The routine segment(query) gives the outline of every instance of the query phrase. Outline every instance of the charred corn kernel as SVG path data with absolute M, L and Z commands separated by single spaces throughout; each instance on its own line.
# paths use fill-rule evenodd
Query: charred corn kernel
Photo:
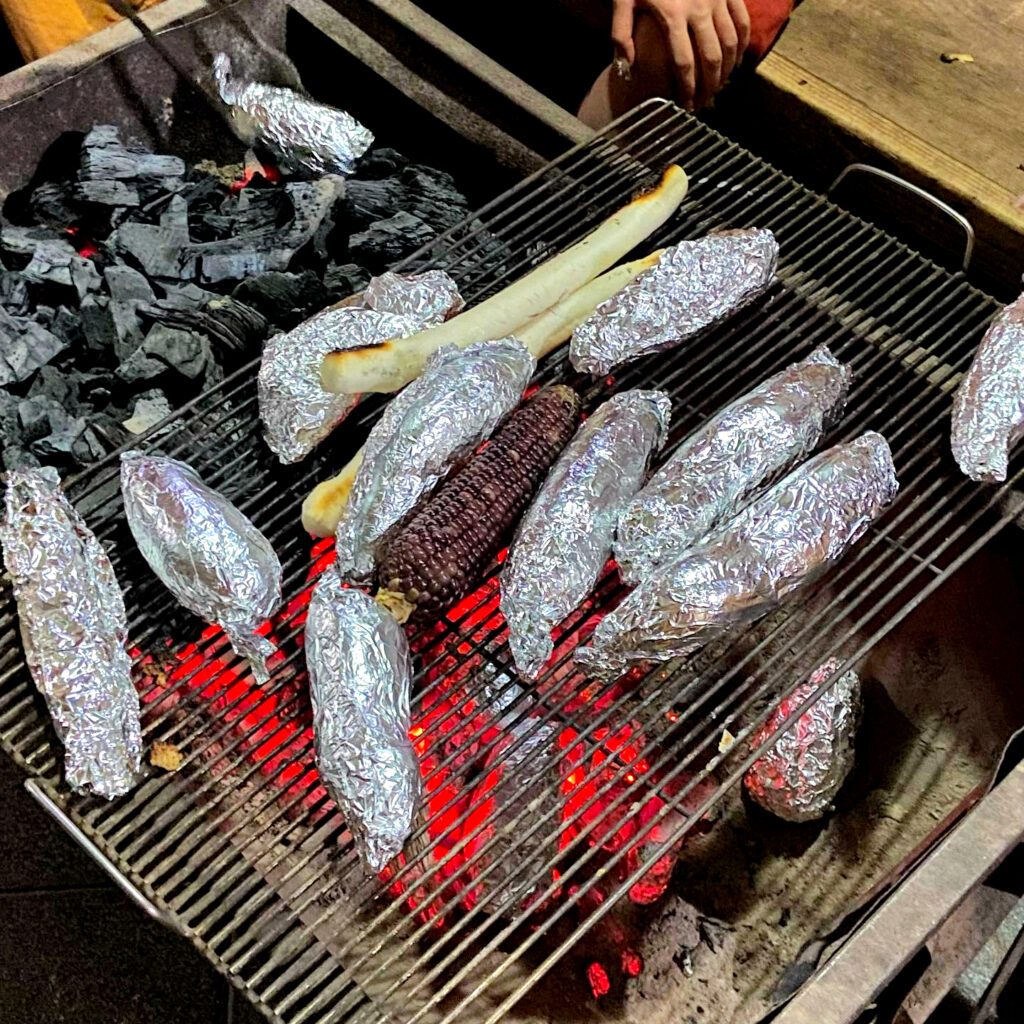
M 560 385 L 541 390 L 516 411 L 488 444 L 383 538 L 377 553 L 379 600 L 403 622 L 411 614 L 439 614 L 468 594 L 504 542 L 560 452 L 575 432 L 580 414 L 580 399 L 572 389 Z

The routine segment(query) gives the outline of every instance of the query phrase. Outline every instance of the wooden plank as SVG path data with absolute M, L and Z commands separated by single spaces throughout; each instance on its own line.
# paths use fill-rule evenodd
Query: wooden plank
M 837 89 L 866 103 L 875 113 L 894 122 L 950 158 L 969 167 L 1017 197 L 1024 189 L 1024 3 L 1001 0 L 810 0 L 798 10 L 774 51 Z M 939 55 L 951 52 L 973 55 L 974 63 L 943 63 Z

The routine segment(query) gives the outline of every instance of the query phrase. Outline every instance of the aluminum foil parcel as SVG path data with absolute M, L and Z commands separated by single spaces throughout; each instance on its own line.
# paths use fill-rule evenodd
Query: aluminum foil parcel
M 624 579 L 632 584 L 651 575 L 663 562 L 703 539 L 710 531 L 739 512 L 752 495 L 813 452 L 826 432 L 842 417 L 851 374 L 823 345 L 803 360 L 770 377 L 758 387 L 726 407 L 687 438 L 630 503 L 619 520 L 614 554 Z
M 351 174 L 359 158 L 373 143 L 373 134 L 346 112 L 316 102 L 290 89 L 262 83 L 242 81 L 233 75 L 230 57 L 220 52 L 213 60 L 213 73 L 221 99 L 232 110 L 237 126 L 248 141 L 258 141 L 271 150 L 286 170 L 301 169 L 320 175 L 327 173 Z
M 634 390 L 614 395 L 587 419 L 559 458 L 519 526 L 501 576 L 501 610 L 509 627 L 509 642 L 518 671 L 524 679 L 536 679 L 553 652 L 551 630 L 588 597 L 610 556 L 616 521 L 623 508 L 643 484 L 651 454 L 665 443 L 672 404 L 663 392 Z
M 126 650 L 127 622 L 122 594 L 106 551 L 61 491 L 56 469 L 17 469 L 6 476 L 5 515 L 0 531 L 5 565 L 13 584 L 27 666 L 45 700 L 56 730 L 65 748 L 65 779 L 72 789 L 81 794 L 93 793 L 111 799 L 129 791 L 139 770 L 142 745 L 138 696 L 131 679 L 131 663 Z
M 595 630 L 591 646 L 580 649 L 575 659 L 586 670 L 598 676 L 615 677 L 637 662 L 667 660 L 690 653 L 744 624 L 755 621 L 836 562 L 895 497 L 898 485 L 888 444 L 879 434 L 871 432 L 827 450 L 796 469 L 730 522 L 713 540 L 693 548 L 640 584 Z
M 409 736 L 412 669 L 409 648 L 404 631 L 386 610 L 361 590 L 345 586 L 336 573 L 325 571 L 313 591 L 305 632 L 305 653 L 309 677 L 317 768 L 324 785 L 341 810 L 359 852 L 374 871 L 380 871 L 400 851 L 412 828 L 420 788 L 418 763 Z
M 257 681 L 266 682 L 269 676 L 265 661 L 275 648 L 257 629 L 281 604 L 281 565 L 271 545 L 249 519 L 220 493 L 207 486 L 192 467 L 176 460 L 129 450 L 121 456 L 121 486 L 126 516 L 134 539 L 150 567 L 181 604 L 200 617 L 223 628 L 237 654 L 249 660 Z
M 518 403 L 535 369 L 535 359 L 519 342 L 512 338 L 473 344 L 462 350 L 449 345 L 431 354 L 422 374 L 392 399 L 366 439 L 362 458 L 336 531 L 337 568 L 343 579 L 365 579 L 373 571 L 375 546 L 387 530 L 402 518 L 440 478 L 452 462 L 470 453 Z
M 675 347 L 714 323 L 729 316 L 762 294 L 773 283 L 779 248 L 771 232 L 758 228 L 718 232 L 694 241 L 685 241 L 666 250 L 654 265 L 597 308 L 594 314 L 576 329 L 570 343 L 570 360 L 577 371 L 605 375 L 618 365 L 651 353 Z
M 1006 480 L 1009 452 L 1024 434 L 1024 294 L 998 314 L 984 335 L 970 367 L 954 395 L 951 443 L 954 456 L 964 474 L 978 482 L 1000 482 Z
M 861 715 L 861 689 L 858 675 L 852 670 L 842 675 L 819 700 L 786 729 L 773 747 L 751 766 L 743 779 L 748 793 L 763 808 L 785 820 L 797 822 L 821 818 L 828 810 L 854 764 L 854 739 Z M 755 749 L 775 734 L 788 717 L 806 703 L 839 668 L 839 659 L 832 659 L 821 666 L 778 705 L 750 743 Z
M 320 385 L 320 364 L 328 352 L 376 346 L 390 339 L 405 337 L 423 328 L 439 323 L 462 307 L 462 299 L 453 280 L 444 271 L 431 271 L 418 275 L 400 275 L 389 272 L 371 280 L 363 296 L 367 308 L 348 306 L 327 309 L 309 318 L 289 332 L 278 334 L 266 342 L 257 381 L 260 415 L 267 443 L 283 463 L 297 462 L 310 453 L 354 408 L 360 396 L 329 393 Z

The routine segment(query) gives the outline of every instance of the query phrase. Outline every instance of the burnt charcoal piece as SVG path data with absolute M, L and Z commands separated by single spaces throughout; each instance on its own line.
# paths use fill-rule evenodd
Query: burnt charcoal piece
M 344 193 L 346 183 L 339 176 L 329 175 L 315 181 L 289 183 L 284 189 L 292 203 L 294 213 L 290 222 L 284 226 L 206 243 L 193 243 L 183 251 L 184 276 L 210 283 L 238 280 L 269 270 L 287 270 L 296 253 L 312 239 Z
M 104 278 L 111 295 L 108 310 L 117 337 L 113 347 L 118 359 L 127 358 L 142 342 L 142 332 L 137 313 L 140 306 L 153 302 L 154 296 L 150 284 L 143 274 L 126 265 L 116 265 L 105 269 Z
M 131 416 L 123 421 L 122 425 L 130 434 L 137 435 L 144 433 L 171 413 L 171 406 L 163 392 L 158 389 L 154 389 L 143 393 L 137 397 L 133 407 Z
M 408 159 L 395 149 L 386 147 L 372 149 L 363 155 L 356 163 L 353 177 L 358 179 L 373 180 L 393 176 L 403 170 L 409 163 Z
M 86 464 L 97 461 L 105 456 L 108 450 L 107 444 L 103 436 L 99 431 L 96 424 L 92 423 L 87 425 L 74 441 L 71 453 L 74 459 L 79 463 Z M 109 450 L 113 450 L 114 445 Z
M 49 397 L 63 409 L 71 414 L 76 414 L 79 404 L 80 378 L 78 374 L 65 372 L 55 367 L 48 365 L 39 369 L 28 391 L 28 398 Z
M 188 210 L 184 199 L 175 195 L 170 200 L 157 225 L 129 222 L 122 224 L 112 236 L 111 242 L 116 253 L 130 255 L 148 276 L 163 278 L 178 278 L 182 276 L 182 251 L 189 245 Z
M 110 308 L 110 300 L 105 296 L 86 296 L 80 307 L 81 325 L 87 347 L 93 360 L 102 359 L 106 365 L 117 361 L 113 349 L 118 336 Z
M 199 377 L 205 366 L 209 351 L 209 344 L 204 344 L 206 340 L 189 332 L 175 329 L 162 324 L 156 324 L 148 333 L 142 347 L 145 353 L 190 380 Z
M 269 271 L 246 279 L 239 283 L 231 293 L 233 297 L 261 314 L 267 321 L 284 330 L 289 330 L 308 317 L 331 303 L 331 294 L 323 282 L 310 269 L 298 274 L 274 271 Z
M 323 283 L 329 294 L 331 301 L 339 301 L 362 292 L 370 280 L 370 273 L 353 262 L 341 265 L 331 264 L 324 274 Z
M 29 284 L 52 284 L 75 289 L 79 300 L 89 293 L 99 291 L 102 285 L 100 274 L 91 261 L 79 255 L 72 244 L 65 238 L 56 238 L 49 235 L 47 229 L 32 229 L 10 228 L 3 231 L 3 242 L 5 251 L 23 255 L 26 246 L 32 255 L 21 271 L 22 278 Z M 38 238 L 14 233 L 35 232 L 40 230 L 47 231 L 47 237 Z
M 258 350 L 268 331 L 267 321 L 259 312 L 229 296 L 216 296 L 198 309 L 176 302 L 161 301 L 145 307 L 142 311 L 145 316 L 166 326 L 204 335 L 209 339 L 215 352 L 226 349 L 239 355 L 251 349 Z
M 61 405 L 53 398 L 44 394 L 22 399 L 17 405 L 17 419 L 21 440 L 28 443 L 38 440 L 51 432 L 50 419 L 51 412 L 64 413 Z
M 86 427 L 87 422 L 84 417 L 70 417 L 64 412 L 52 417 L 50 422 L 51 432 L 46 436 L 30 445 L 30 450 L 45 462 L 50 464 L 55 460 L 66 460 L 71 456 L 75 443 Z
M 154 154 L 127 148 L 121 141 L 117 127 L 112 125 L 96 125 L 83 140 L 79 180 L 135 179 L 149 177 L 165 178 L 184 175 L 186 168 L 183 160 L 179 157 Z
M 345 223 L 350 230 L 362 229 L 377 221 L 388 218 L 399 212 L 412 213 L 439 232 L 461 221 L 468 212 L 468 203 L 464 196 L 455 189 L 453 180 L 442 172 L 416 165 L 409 165 L 397 176 L 377 180 L 349 181 L 344 206 Z
M 117 369 L 117 377 L 126 383 L 135 384 L 153 381 L 168 371 L 167 365 L 147 354 L 141 345 L 126 358 L 121 361 Z
M 121 180 L 85 180 L 79 183 L 75 190 L 75 197 L 81 201 L 114 207 L 139 207 L 140 201 L 139 189 Z
M 403 212 L 373 224 L 365 231 L 352 235 L 349 240 L 349 250 L 353 256 L 375 273 L 382 271 L 395 262 L 410 254 L 433 238 L 436 233 L 435 229 L 414 215 Z
M 30 307 L 30 301 L 27 283 L 20 271 L 0 271 L 0 304 L 11 314 L 17 316 L 26 314 Z
M 63 340 L 34 320 L 12 317 L 4 311 L 0 315 L 0 386 L 27 380 L 34 372 L 64 351 L 67 346 Z

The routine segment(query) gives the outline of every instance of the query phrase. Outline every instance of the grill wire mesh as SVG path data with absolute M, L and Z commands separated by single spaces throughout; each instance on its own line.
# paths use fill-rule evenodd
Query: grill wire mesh
M 131 794 L 112 803 L 69 796 L 60 784 L 61 750 L 24 666 L 9 579 L 3 581 L 0 660 L 0 734 L 5 748 L 54 795 L 86 835 L 273 1019 L 288 1022 L 496 1020 L 627 893 L 646 865 L 617 874 L 606 899 L 591 907 L 597 859 L 612 872 L 627 852 L 608 855 L 586 841 L 603 819 L 656 785 L 667 796 L 665 850 L 733 785 L 753 758 L 717 752 L 724 728 L 744 742 L 777 699 L 833 653 L 852 665 L 1005 524 L 997 490 L 976 487 L 959 475 L 947 450 L 949 393 L 971 356 L 997 303 L 863 221 L 848 215 L 669 104 L 653 100 L 514 188 L 409 261 L 411 266 L 442 265 L 474 302 L 587 232 L 671 160 L 690 174 L 691 192 L 680 212 L 643 251 L 722 227 L 768 226 L 781 242 L 780 282 L 762 302 L 676 352 L 635 363 L 606 382 L 574 375 L 561 350 L 541 365 L 540 382 L 564 380 L 579 388 L 590 410 L 613 390 L 641 385 L 667 389 L 675 404 L 672 435 L 664 457 L 708 414 L 823 342 L 856 374 L 846 416 L 827 444 L 878 429 L 891 443 L 902 488 L 896 503 L 845 561 L 799 601 L 740 638 L 652 672 L 628 692 L 590 685 L 588 710 L 577 710 L 582 680 L 571 672 L 571 650 L 591 613 L 610 606 L 622 590 L 611 572 L 601 579 L 591 608 L 574 615 L 558 645 L 559 659 L 537 688 L 518 688 L 501 623 L 486 589 L 419 639 L 416 708 L 441 696 L 449 667 L 469 667 L 458 692 L 500 720 L 500 728 L 466 728 L 436 746 L 435 779 L 453 778 L 496 748 L 505 759 L 567 724 L 590 751 L 625 718 L 642 726 L 643 745 L 613 751 L 593 779 L 592 807 L 578 808 L 574 844 L 563 850 L 558 750 L 528 758 L 499 791 L 507 831 L 491 838 L 459 870 L 477 886 L 497 877 L 472 913 L 460 909 L 454 854 L 433 851 L 428 826 L 451 809 L 432 799 L 411 840 L 397 879 L 427 889 L 433 917 L 362 875 L 338 818 L 311 771 L 301 645 L 302 595 L 310 580 L 311 542 L 299 524 L 299 503 L 317 481 L 341 467 L 365 436 L 382 402 L 364 403 L 321 452 L 297 467 L 280 467 L 260 439 L 253 365 L 245 368 L 159 426 L 145 442 L 192 463 L 208 482 L 227 493 L 274 543 L 284 567 L 289 609 L 273 629 L 283 656 L 255 705 L 243 679 L 216 690 L 210 665 L 235 666 L 224 639 L 181 610 L 142 563 L 125 527 L 116 486 L 116 452 L 67 484 L 69 492 L 109 550 L 125 593 L 139 674 L 146 677 L 144 739 L 173 741 L 186 755 L 178 773 L 152 772 Z M 534 918 L 501 896 L 513 877 L 563 894 L 552 910 Z M 168 680 L 140 660 L 148 654 L 171 662 L 192 641 L 197 645 Z M 1017 458 L 1007 488 L 1024 472 Z

